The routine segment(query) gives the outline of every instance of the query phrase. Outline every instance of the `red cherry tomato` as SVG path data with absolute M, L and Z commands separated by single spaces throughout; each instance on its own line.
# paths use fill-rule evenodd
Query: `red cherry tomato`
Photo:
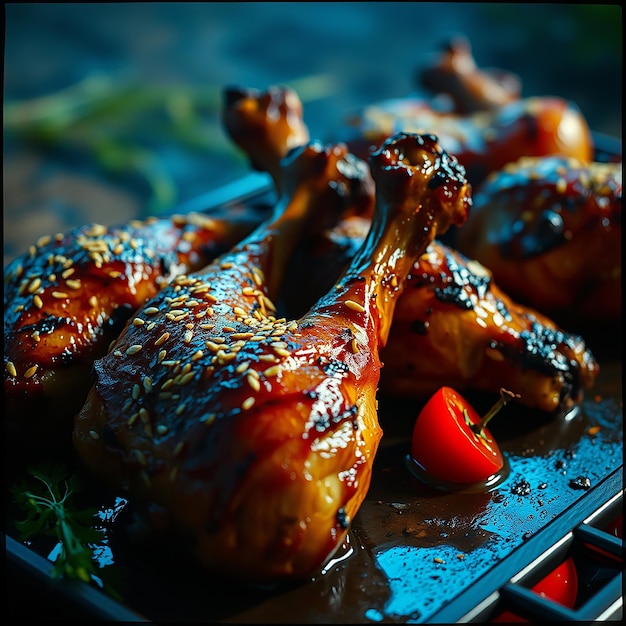
M 573 558 L 569 557 L 531 588 L 533 591 L 560 604 L 569 608 L 573 608 L 576 600 L 578 589 L 578 582 L 576 569 Z
M 532 591 L 544 597 L 562 605 L 568 608 L 574 608 L 578 591 L 578 579 L 574 560 L 569 557 L 532 587 Z M 528 620 L 510 611 L 504 611 L 491 621 L 494 622 L 527 622 Z
M 413 429 L 411 447 L 411 456 L 423 470 L 435 479 L 456 483 L 472 483 L 484 480 L 500 471 L 503 466 L 503 456 L 498 446 L 487 427 L 473 430 L 471 426 L 481 424 L 481 418 L 463 397 L 452 388 L 443 386 L 428 401 L 418 416 Z

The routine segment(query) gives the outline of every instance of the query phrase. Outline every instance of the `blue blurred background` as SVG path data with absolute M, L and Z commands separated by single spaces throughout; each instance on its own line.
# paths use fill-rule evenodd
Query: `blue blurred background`
M 379 99 L 407 95 L 416 89 L 416 71 L 439 54 L 440 45 L 454 33 L 468 37 L 478 65 L 512 70 L 522 77 L 523 95 L 556 95 L 573 100 L 580 107 L 594 130 L 621 137 L 622 93 L 622 17 L 620 5 L 582 4 L 332 2 L 326 3 L 163 3 L 5 3 L 4 129 L 4 261 L 24 252 L 38 237 L 92 221 L 109 224 L 168 210 L 249 173 L 248 163 L 226 138 L 219 121 L 222 88 L 232 84 L 263 89 L 275 83 L 293 86 L 304 101 L 305 119 L 314 138 L 329 139 L 350 111 Z

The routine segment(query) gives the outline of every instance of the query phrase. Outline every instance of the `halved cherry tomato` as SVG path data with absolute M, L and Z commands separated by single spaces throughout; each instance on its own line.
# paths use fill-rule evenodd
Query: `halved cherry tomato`
M 569 557 L 531 588 L 534 592 L 559 604 L 568 608 L 574 608 L 578 592 L 578 580 L 577 573 L 573 557 Z M 494 618 L 491 622 L 527 622 L 528 620 L 518 615 L 511 611 L 504 611 Z
M 504 403 L 515 395 L 502 389 L 501 399 L 484 418 L 480 417 L 470 404 L 455 389 L 445 386 L 439 389 L 428 401 L 418 416 L 413 429 L 411 447 L 411 457 L 429 476 L 439 480 L 455 483 L 473 483 L 485 480 L 500 471 L 503 466 L 503 457 L 499 447 L 491 433 L 486 427 L 486 423 Z

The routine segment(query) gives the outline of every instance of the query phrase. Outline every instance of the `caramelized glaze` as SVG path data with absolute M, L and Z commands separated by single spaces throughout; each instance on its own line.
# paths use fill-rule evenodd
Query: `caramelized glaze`
M 371 159 L 377 187 L 377 206 L 372 229 L 351 264 L 332 289 L 299 320 L 276 319 L 272 303 L 291 250 L 309 230 L 312 216 L 321 227 L 320 211 L 329 211 L 329 194 L 349 202 L 347 174 L 365 176 L 368 171 L 352 161 L 344 148 L 307 144 L 284 160 L 284 191 L 273 218 L 200 273 L 178 277 L 136 314 L 145 323 L 128 325 L 107 356 L 95 363 L 96 384 L 76 421 L 74 440 L 79 457 L 91 470 L 117 487 L 125 487 L 154 528 L 165 520 L 188 540 L 202 565 L 226 575 L 257 580 L 306 577 L 319 570 L 340 545 L 367 492 L 375 453 L 380 439 L 376 396 L 380 367 L 378 351 L 386 340 L 395 303 L 412 264 L 436 234 L 466 219 L 470 193 L 461 167 L 441 149 L 434 137 L 403 134 L 389 141 Z

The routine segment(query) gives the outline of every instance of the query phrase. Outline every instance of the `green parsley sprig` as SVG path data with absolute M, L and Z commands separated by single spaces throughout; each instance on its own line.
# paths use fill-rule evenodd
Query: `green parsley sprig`
M 74 497 L 80 489 L 80 482 L 78 476 L 56 466 L 29 469 L 29 473 L 32 478 L 12 487 L 11 492 L 16 502 L 26 513 L 26 519 L 14 521 L 22 542 L 39 535 L 50 536 L 59 540 L 61 549 L 55 561 L 52 573 L 53 578 L 65 577 L 90 582 L 97 571 L 97 563 L 94 559 L 94 551 L 92 546 L 103 539 L 103 531 L 94 526 L 94 516 L 98 510 L 94 508 L 74 509 Z

